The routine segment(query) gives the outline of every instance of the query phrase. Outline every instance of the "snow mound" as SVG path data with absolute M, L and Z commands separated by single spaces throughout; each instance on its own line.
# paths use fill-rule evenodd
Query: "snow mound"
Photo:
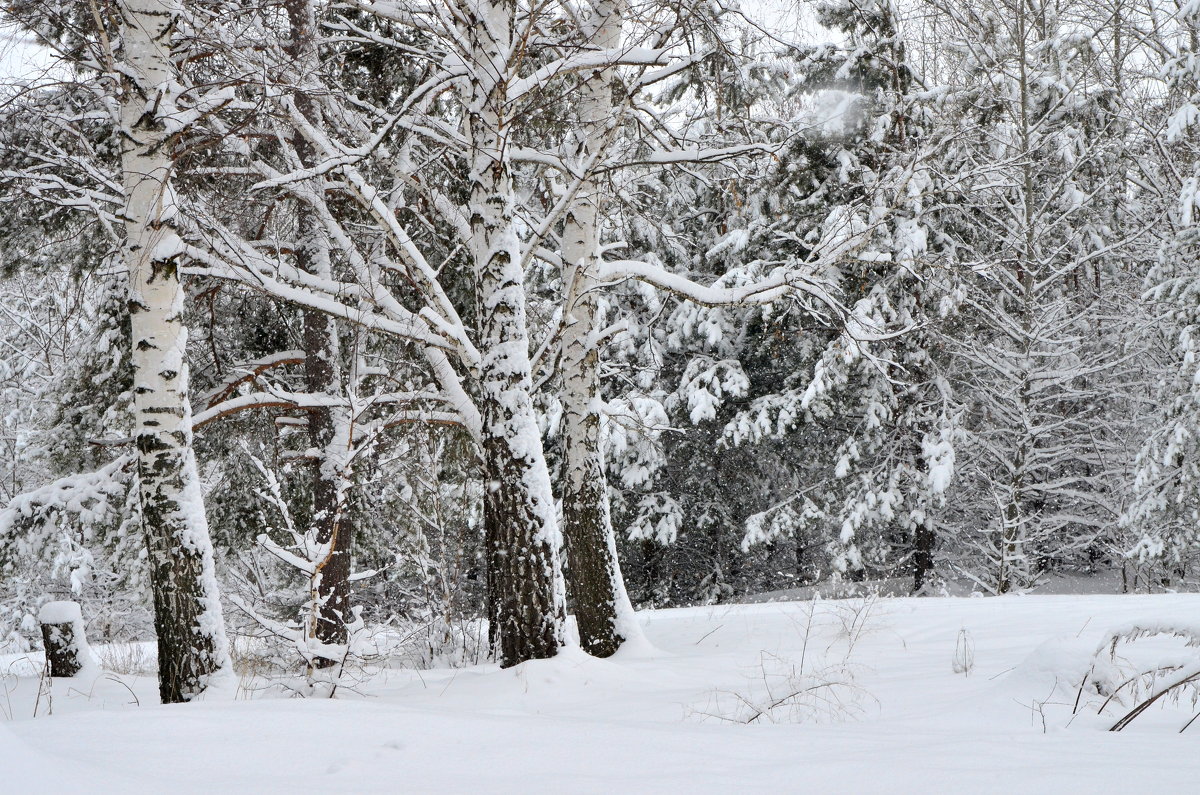
M 73 601 L 52 601 L 43 605 L 39 612 L 39 622 L 43 624 L 60 624 L 82 622 L 82 614 L 80 605 Z

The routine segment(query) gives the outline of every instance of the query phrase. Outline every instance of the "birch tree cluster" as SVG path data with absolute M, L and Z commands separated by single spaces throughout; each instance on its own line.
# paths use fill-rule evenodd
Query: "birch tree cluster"
M 567 642 L 604 657 L 641 638 L 634 609 L 725 601 L 816 585 L 884 581 L 905 594 L 1020 592 L 1057 577 L 1098 577 L 1126 591 L 1187 588 L 1196 580 L 1200 536 L 1199 247 L 1200 4 L 1099 0 L 801 0 L 789 10 L 695 0 L 12 0 L 3 20 L 44 52 L 48 66 L 5 84 L 0 107 L 0 630 L 15 649 L 34 643 L 39 604 L 64 597 L 81 600 L 93 638 L 157 638 L 161 699 L 185 702 L 232 681 L 231 639 L 271 646 L 308 689 L 334 687 L 350 664 L 372 654 L 402 654 L 426 665 L 493 659 L 505 666 L 552 656 Z

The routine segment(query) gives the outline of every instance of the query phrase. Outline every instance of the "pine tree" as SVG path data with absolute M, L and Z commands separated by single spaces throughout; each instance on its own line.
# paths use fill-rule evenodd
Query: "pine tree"
M 1116 406 L 1128 356 L 1116 346 L 1104 344 L 1111 306 L 1099 285 L 1120 278 L 1120 254 L 1131 232 L 1097 213 L 1089 196 L 1119 196 L 1120 177 L 1109 154 L 1124 134 L 1113 95 L 1098 81 L 1093 45 L 1073 30 L 1067 9 L 999 4 L 956 8 L 949 17 L 964 56 L 955 134 L 947 133 L 946 154 L 940 168 L 949 190 L 939 231 L 952 241 L 963 267 L 961 310 L 944 339 L 956 362 L 950 378 L 962 403 L 964 439 L 957 454 L 963 484 L 950 521 L 968 548 L 962 571 L 998 594 L 1032 586 L 1039 574 L 1093 547 L 1120 512 L 1106 480 L 1119 449 L 1093 432 L 1106 406 Z

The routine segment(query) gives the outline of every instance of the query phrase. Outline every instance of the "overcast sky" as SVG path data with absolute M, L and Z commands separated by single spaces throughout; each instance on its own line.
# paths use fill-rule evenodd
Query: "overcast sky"
M 48 65 L 49 61 L 44 51 L 27 38 L 7 27 L 0 27 L 0 84 L 7 83 L 17 80 L 30 78 Z
M 800 41 L 825 37 L 829 32 L 815 33 L 818 28 L 813 22 L 810 2 L 803 0 L 744 0 L 739 4 L 745 13 L 759 22 L 766 31 L 785 40 Z M 51 60 L 43 49 L 33 43 L 32 39 L 9 27 L 0 26 L 0 85 L 17 81 L 30 79 L 43 72 L 51 64 Z

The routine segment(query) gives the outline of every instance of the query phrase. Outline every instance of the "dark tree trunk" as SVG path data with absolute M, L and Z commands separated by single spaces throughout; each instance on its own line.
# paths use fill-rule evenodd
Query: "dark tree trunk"
M 337 413 L 349 410 L 324 406 L 309 411 L 308 426 L 311 447 L 318 453 L 312 464 L 312 531 L 316 542 L 329 550 L 325 558 L 314 561 L 313 592 L 314 610 L 308 632 L 322 644 L 343 648 L 348 641 L 347 619 L 351 616 L 351 576 L 354 526 L 347 514 L 349 439 L 344 428 L 339 430 Z M 341 353 L 335 319 L 312 309 L 302 312 L 306 391 L 312 395 L 343 396 Z M 296 64 L 298 87 L 293 93 L 297 110 L 312 122 L 317 122 L 322 114 L 304 84 L 319 67 L 315 10 L 312 0 L 288 0 L 286 6 L 292 38 L 286 49 Z M 304 272 L 330 277 L 330 243 L 315 213 L 302 202 L 297 202 L 295 265 Z M 293 139 L 293 147 L 302 166 L 313 167 L 317 159 L 312 144 L 298 132 Z M 342 660 L 318 656 L 311 661 L 315 668 L 329 668 Z M 306 186 L 313 191 L 324 190 L 321 178 L 315 178 Z
M 552 506 L 538 506 L 540 500 L 525 487 L 533 469 L 529 462 L 515 457 L 506 438 L 484 437 L 485 479 L 484 513 L 489 623 L 489 638 L 498 662 L 505 668 L 532 659 L 550 658 L 556 654 L 560 645 L 561 605 L 556 597 L 554 549 L 545 537 L 544 511 Z M 486 403 L 482 415 L 485 429 L 498 419 Z
M 343 647 L 348 641 L 347 621 L 351 615 L 351 580 L 354 525 L 348 513 L 348 485 L 345 473 L 326 455 L 320 455 L 312 463 L 313 532 L 317 543 L 330 549 L 324 560 L 315 561 L 314 596 L 317 605 L 312 633 L 324 645 Z M 307 310 L 304 314 L 304 336 L 306 389 L 313 394 L 340 394 L 340 381 L 337 377 L 339 351 L 336 344 L 334 320 L 321 313 Z M 310 412 L 308 422 L 310 440 L 313 449 L 326 453 L 339 445 L 332 409 L 323 407 Z M 342 660 L 316 656 L 312 664 L 318 668 L 331 667 Z M 300 221 L 310 220 L 307 213 L 300 213 Z M 297 259 L 303 268 L 302 256 L 298 250 Z
M 913 532 L 911 557 L 913 576 L 913 594 L 919 593 L 925 585 L 928 577 L 934 567 L 934 552 L 936 544 L 936 533 L 929 524 L 921 524 Z
M 599 657 L 608 657 L 615 653 L 626 639 L 618 627 L 618 607 L 616 600 L 623 597 L 623 592 L 618 594 L 614 586 L 621 587 L 619 580 L 621 576 L 611 538 L 612 529 L 608 514 L 608 500 L 606 480 L 599 467 L 590 467 L 577 490 L 563 496 L 563 521 L 564 541 L 567 563 L 567 584 L 579 630 L 581 646 L 589 654 Z
M 41 629 L 49 675 L 54 678 L 64 678 L 73 677 L 84 668 L 87 644 L 83 632 L 83 625 L 78 604 L 71 602 L 58 602 L 45 605 L 41 619 Z
M 143 474 L 141 518 L 145 533 L 154 609 L 154 621 L 157 643 L 160 700 L 164 704 L 187 702 L 199 695 L 207 685 L 208 678 L 220 669 L 225 652 L 222 626 L 215 637 L 206 622 L 221 614 L 209 608 L 209 601 L 215 597 L 215 588 L 211 586 L 213 575 L 210 549 L 198 554 L 189 549 L 186 532 L 178 527 L 179 502 L 156 489 L 149 493 Z M 152 437 L 138 436 L 137 443 L 145 458 L 151 455 L 144 449 Z M 184 462 L 175 462 L 164 468 L 183 470 Z M 183 490 L 183 485 L 175 480 L 171 490 Z M 168 452 L 159 451 L 160 460 Z M 193 466 L 190 478 L 196 478 Z

